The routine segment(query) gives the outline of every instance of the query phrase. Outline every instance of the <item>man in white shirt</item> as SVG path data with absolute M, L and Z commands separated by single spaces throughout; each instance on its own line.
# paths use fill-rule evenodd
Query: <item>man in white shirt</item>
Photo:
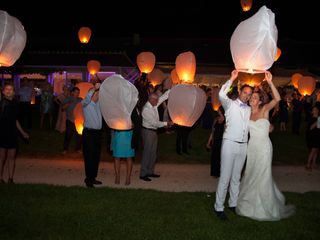
M 154 173 L 154 169 L 156 160 L 156 156 L 158 140 L 157 129 L 163 127 L 172 125 L 172 122 L 163 122 L 159 120 L 158 106 L 163 102 L 168 99 L 169 94 L 170 90 L 168 90 L 160 97 L 155 93 L 151 93 L 148 98 L 148 102 L 144 106 L 142 112 L 142 131 L 143 149 L 140 174 L 140 179 L 146 181 L 151 181 L 150 177 L 156 178 L 161 176 Z
M 238 98 L 234 100 L 228 98 L 227 94 L 233 82 L 238 76 L 238 71 L 234 70 L 231 74 L 231 78 L 222 86 L 219 95 L 219 99 L 225 111 L 226 127 L 224 132 L 221 153 L 221 172 L 216 193 L 216 201 L 214 207 L 216 215 L 222 220 L 227 220 L 227 217 L 224 212 L 224 204 L 228 188 L 230 197 L 229 202 L 229 207 L 234 213 L 237 202 L 239 191 L 241 173 L 246 157 L 248 136 L 249 124 L 251 109 L 247 104 L 248 101 L 252 93 L 252 88 L 247 85 L 241 87 Z

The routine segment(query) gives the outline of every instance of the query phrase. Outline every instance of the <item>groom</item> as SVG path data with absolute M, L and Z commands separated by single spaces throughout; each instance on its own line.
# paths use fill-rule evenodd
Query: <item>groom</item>
M 231 78 L 222 86 L 219 95 L 219 99 L 225 111 L 226 123 L 226 127 L 224 132 L 221 153 L 221 173 L 216 193 L 216 201 L 214 207 L 217 217 L 222 220 L 227 220 L 227 217 L 224 212 L 224 203 L 229 186 L 229 208 L 235 213 L 239 191 L 241 173 L 246 157 L 249 124 L 251 109 L 247 104 L 248 101 L 252 93 L 252 88 L 248 85 L 243 85 L 240 90 L 238 98 L 235 101 L 228 98 L 227 94 L 234 81 L 238 76 L 238 70 L 233 70 L 231 74 Z

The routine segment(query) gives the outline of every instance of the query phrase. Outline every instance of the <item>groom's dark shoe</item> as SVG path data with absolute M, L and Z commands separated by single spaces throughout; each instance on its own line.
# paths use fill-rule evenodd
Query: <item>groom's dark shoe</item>
M 225 211 L 218 211 L 214 210 L 215 213 L 218 218 L 222 221 L 228 221 L 228 219 L 225 213 L 223 212 Z
M 237 214 L 236 211 L 236 207 L 229 207 L 229 210 L 235 214 Z

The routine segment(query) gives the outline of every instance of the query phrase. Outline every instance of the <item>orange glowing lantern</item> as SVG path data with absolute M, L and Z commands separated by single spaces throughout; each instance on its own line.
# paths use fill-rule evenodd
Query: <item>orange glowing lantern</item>
M 243 11 L 246 12 L 250 10 L 252 6 L 252 0 L 240 0 L 241 6 Z
M 180 80 L 185 83 L 192 83 L 194 80 L 196 69 L 196 59 L 194 54 L 190 51 L 189 52 L 185 52 L 178 55 L 175 62 L 177 75 L 178 75 Z
M 171 79 L 173 84 L 179 84 L 180 82 L 179 76 L 178 75 L 176 71 L 176 69 L 173 69 L 171 72 Z
M 87 66 L 88 72 L 92 75 L 93 75 L 97 74 L 100 70 L 101 65 L 99 61 L 95 60 L 90 60 L 89 62 L 88 60 Z
M 153 71 L 148 74 L 147 77 L 150 83 L 155 87 L 157 85 L 162 83 L 165 78 L 165 75 L 164 74 L 160 69 L 154 68 Z
M 140 52 L 142 53 L 138 54 L 136 61 L 139 68 L 141 72 L 146 74 L 151 73 L 155 65 L 155 60 L 156 62 L 155 55 L 151 52 Z
M 31 105 L 34 105 L 36 103 L 35 94 L 32 94 L 31 101 Z
M 77 86 L 80 90 L 79 97 L 83 99 L 85 98 L 89 90 L 90 89 L 94 87 L 95 86 L 91 83 L 87 82 L 81 82 L 77 84 L 76 83 L 76 88 Z
M 292 85 L 296 88 L 298 88 L 298 84 L 299 80 L 303 77 L 303 75 L 299 73 L 296 73 L 292 75 L 291 80 Z
M 205 107 L 207 99 L 205 92 L 201 89 L 197 87 L 190 84 L 180 84 L 173 87 L 170 92 L 168 100 L 168 110 L 171 118 L 173 122 L 179 125 L 184 126 L 190 127 L 194 125 L 194 124 L 198 119 L 201 115 Z
M 120 75 L 118 74 L 114 74 L 103 81 L 100 87 L 99 96 L 100 107 L 102 115 L 105 121 L 110 128 L 118 130 L 128 130 L 132 129 L 131 113 L 136 105 L 138 100 L 138 91 L 134 85 Z
M 277 61 L 281 55 L 282 52 L 280 48 L 277 48 L 277 53 L 274 61 Z
M 23 26 L 20 21 L 16 17 L 10 16 L 7 12 L 0 10 L 0 67 L 2 66 L 9 67 L 13 65 L 20 56 L 25 46 L 26 42 L 26 33 Z
M 246 84 L 252 87 L 260 85 L 262 81 L 263 81 L 265 77 L 265 73 L 260 73 L 250 74 L 252 73 L 239 72 L 238 77 L 239 80 L 241 84 L 242 85 Z
M 217 111 L 219 108 L 221 104 L 219 100 L 219 93 L 220 89 L 218 87 L 214 87 L 213 89 L 212 87 L 211 95 L 211 99 L 213 110 Z
M 301 94 L 305 96 L 308 95 L 310 96 L 313 92 L 315 89 L 316 84 L 316 80 L 313 77 L 309 76 L 303 76 L 298 82 L 298 90 L 300 93 Z
M 87 44 L 89 42 L 91 35 L 91 29 L 87 27 L 81 27 L 78 33 L 78 36 L 81 43 Z
M 84 126 L 84 115 L 82 106 L 81 102 L 79 102 L 74 109 L 73 113 L 74 115 L 74 122 L 76 129 L 76 130 L 78 133 L 78 134 L 82 135 L 83 130 Z

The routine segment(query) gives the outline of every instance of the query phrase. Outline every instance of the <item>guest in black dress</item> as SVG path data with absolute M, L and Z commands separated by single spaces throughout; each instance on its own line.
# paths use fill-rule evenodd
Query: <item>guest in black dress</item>
M 317 126 L 317 120 L 320 115 L 320 110 L 318 106 L 313 106 L 311 114 L 312 116 L 308 124 L 306 132 L 306 139 L 308 150 L 309 148 L 308 161 L 306 167 L 307 170 L 311 171 L 316 168 L 316 159 L 317 159 L 320 147 L 320 130 Z
M 5 183 L 3 178 L 3 174 L 6 163 L 8 164 L 8 183 L 13 183 L 13 178 L 15 170 L 16 151 L 18 143 L 18 130 L 26 140 L 29 138 L 28 134 L 22 129 L 20 124 L 18 120 L 18 104 L 14 97 L 14 87 L 10 84 L 6 84 L 3 89 L 2 96 L 0 103 L 0 182 Z
M 212 127 L 212 131 L 210 134 L 207 144 L 207 148 L 211 148 L 211 171 L 210 176 L 220 177 L 220 172 L 221 152 L 221 148 L 225 124 L 224 110 L 222 106 L 220 106 L 218 110 L 218 115 L 214 120 Z

